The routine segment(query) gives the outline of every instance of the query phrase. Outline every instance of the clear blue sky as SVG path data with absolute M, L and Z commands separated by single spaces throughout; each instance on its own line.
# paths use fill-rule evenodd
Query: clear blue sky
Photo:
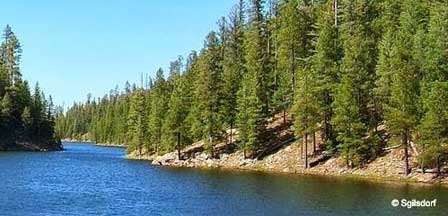
M 216 29 L 216 23 L 219 18 L 228 14 L 232 6 L 237 1 L 231 0 L 78 0 L 74 1 L 48 0 L 33 1 L 23 0 L 3 1 L 0 8 L 0 25 L 10 24 L 22 43 L 23 53 L 21 66 L 24 77 L 33 84 L 38 81 L 47 95 L 51 93 L 56 104 L 67 106 L 75 101 L 84 100 L 90 91 L 95 97 L 102 96 L 118 84 L 121 88 L 126 80 L 133 82 L 138 82 L 141 73 L 149 73 L 151 76 L 158 67 L 167 68 L 169 61 L 173 60 L 179 55 L 185 56 L 192 50 L 199 50 L 203 45 L 203 41 L 208 31 Z

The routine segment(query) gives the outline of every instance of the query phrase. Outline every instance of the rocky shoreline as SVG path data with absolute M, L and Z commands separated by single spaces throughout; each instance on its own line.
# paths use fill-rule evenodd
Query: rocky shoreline
M 409 176 L 402 175 L 402 153 L 401 149 L 393 149 L 387 152 L 382 156 L 360 168 L 347 168 L 342 158 L 331 158 L 311 168 L 305 169 L 303 165 L 303 159 L 300 158 L 300 150 L 297 143 L 293 143 L 266 157 L 260 160 L 250 159 L 244 159 L 242 150 L 227 154 L 221 154 L 219 159 L 212 159 L 205 151 L 197 152 L 190 157 L 184 160 L 178 160 L 177 156 L 177 152 L 172 152 L 159 156 L 144 154 L 140 155 L 136 152 L 132 152 L 125 157 L 129 159 L 148 160 L 154 165 L 161 166 L 180 167 L 201 168 L 235 170 L 242 170 L 259 171 L 275 173 L 302 174 L 306 174 L 326 176 L 349 177 L 378 181 L 385 181 L 415 183 L 438 184 L 448 186 L 448 176 L 436 178 L 434 173 L 424 173 L 418 172 L 418 165 L 415 157 L 411 157 L 411 162 L 414 168 Z

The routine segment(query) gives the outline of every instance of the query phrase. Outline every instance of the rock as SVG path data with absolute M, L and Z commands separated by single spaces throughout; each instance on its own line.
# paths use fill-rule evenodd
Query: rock
M 198 155 L 197 158 L 199 160 L 208 160 L 209 159 L 209 155 L 205 153 L 202 153 Z
M 158 156 L 153 160 L 152 164 L 157 165 L 168 165 L 174 163 L 177 158 L 176 154 L 174 153 L 169 153 L 162 156 Z
M 434 175 L 430 173 L 426 173 L 424 174 L 418 173 L 420 174 L 416 174 L 414 178 L 419 182 L 427 183 L 432 181 L 434 177 Z
M 242 161 L 241 161 L 238 166 L 243 167 L 241 166 L 246 166 L 247 164 L 246 160 Z

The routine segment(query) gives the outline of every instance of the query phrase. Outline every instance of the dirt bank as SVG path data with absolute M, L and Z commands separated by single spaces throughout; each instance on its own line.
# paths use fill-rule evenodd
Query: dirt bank
M 285 122 L 280 115 L 271 120 L 268 126 L 268 130 L 275 135 L 273 141 L 266 143 L 269 147 L 269 151 L 264 151 L 258 159 L 245 159 L 242 151 L 235 150 L 235 146 L 227 144 L 228 142 L 235 143 L 238 138 L 237 131 L 233 131 L 233 140 L 228 140 L 215 146 L 215 151 L 219 151 L 219 159 L 215 159 L 211 158 L 208 151 L 205 151 L 203 142 L 198 142 L 186 147 L 182 149 L 181 154 L 183 160 L 178 160 L 178 156 L 176 151 L 159 156 L 147 154 L 144 150 L 141 155 L 137 152 L 133 152 L 126 157 L 130 159 L 150 160 L 154 165 L 184 167 L 212 168 L 248 170 L 253 170 L 269 172 L 309 174 L 336 176 L 350 176 L 376 180 L 431 183 L 442 183 L 448 186 L 448 176 L 436 178 L 434 172 L 422 174 L 419 170 L 416 157 L 414 151 L 410 151 L 410 164 L 413 169 L 409 176 L 403 176 L 403 151 L 399 146 L 391 147 L 384 151 L 383 155 L 361 167 L 351 169 L 347 167 L 343 159 L 339 157 L 328 158 L 319 163 L 313 164 L 312 168 L 304 169 L 304 159 L 300 157 L 301 151 L 299 142 L 293 139 L 294 135 L 291 126 L 291 120 L 288 116 Z M 314 139 L 309 137 L 308 148 L 309 162 L 316 162 L 323 154 L 318 151 L 321 140 L 318 134 Z M 317 152 L 313 152 L 313 142 L 315 139 Z M 444 173 L 447 173 L 448 167 L 444 167 Z
M 155 165 L 179 167 L 210 168 L 252 170 L 270 172 L 307 174 L 337 176 L 346 176 L 364 178 L 373 180 L 390 181 L 399 181 L 429 183 L 441 183 L 448 186 L 448 180 L 446 175 L 444 178 L 434 178 L 436 174 L 430 173 L 423 174 L 417 172 L 417 165 L 415 157 L 411 156 L 410 161 L 414 168 L 410 175 L 406 177 L 402 174 L 403 170 L 402 153 L 401 149 L 393 149 L 382 156 L 360 168 L 348 169 L 341 158 L 332 158 L 321 163 L 311 168 L 305 169 L 303 165 L 305 160 L 300 157 L 300 149 L 298 143 L 294 142 L 269 155 L 260 160 L 250 159 L 244 159 L 242 151 L 221 154 L 219 159 L 212 159 L 209 154 L 204 151 L 199 151 L 184 160 L 177 160 L 177 152 L 171 152 L 161 156 L 149 155 L 143 154 L 141 157 L 136 151 L 126 156 L 130 159 L 149 160 Z M 203 143 L 197 143 L 184 149 L 184 151 L 198 148 Z M 312 154 L 312 150 L 308 153 Z M 312 149 L 310 145 L 309 149 Z

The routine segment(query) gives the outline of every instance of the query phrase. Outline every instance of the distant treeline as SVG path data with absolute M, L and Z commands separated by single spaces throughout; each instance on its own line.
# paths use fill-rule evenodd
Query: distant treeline
M 55 121 L 53 104 L 50 96 L 47 100 L 37 83 L 33 92 L 31 92 L 27 81 L 23 81 L 19 65 L 20 64 L 22 49 L 19 41 L 9 25 L 3 30 L 3 39 L 0 49 L 0 150 L 51 150 L 60 149 L 60 142 L 55 136 Z
M 448 2 L 443 0 L 373 0 L 284 0 L 265 2 L 261 0 L 238 1 L 228 16 L 219 20 L 217 30 L 209 33 L 199 53 L 193 51 L 185 60 L 181 57 L 170 64 L 168 79 L 160 68 L 156 73 L 156 77 L 139 86 L 127 85 L 124 92 L 113 91 L 101 99 L 74 104 L 66 113 L 58 118 L 58 132 L 64 137 L 111 143 L 127 143 L 130 151 L 142 149 L 157 153 L 173 151 L 179 139 L 181 147 L 203 139 L 213 155 L 213 146 L 228 135 L 227 130 L 235 127 L 239 134 L 239 147 L 252 153 L 263 146 L 267 137 L 266 126 L 271 117 L 279 113 L 290 113 L 294 120 L 294 129 L 298 139 L 322 133 L 323 147 L 330 153 L 344 157 L 348 166 L 358 166 L 368 162 L 379 155 L 387 143 L 400 143 L 405 154 L 405 173 L 409 173 L 408 153 L 409 145 L 416 145 L 422 167 L 438 167 L 447 161 L 448 143 Z

